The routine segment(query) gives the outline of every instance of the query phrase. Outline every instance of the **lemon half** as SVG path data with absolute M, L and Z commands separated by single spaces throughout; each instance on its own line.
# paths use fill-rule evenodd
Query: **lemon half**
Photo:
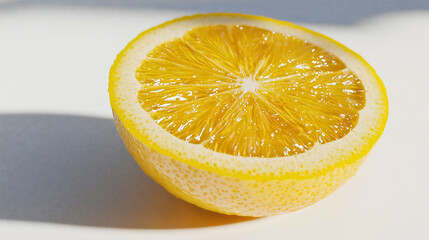
M 268 18 L 241 14 L 213 13 L 188 16 L 167 22 L 141 33 L 118 55 L 110 71 L 109 92 L 116 126 L 128 150 L 145 172 L 174 195 L 203 208 L 222 213 L 246 216 L 266 216 L 297 210 L 315 203 L 332 192 L 354 175 L 365 157 L 384 130 L 388 114 L 387 94 L 382 82 L 373 69 L 364 59 L 341 44 L 323 35 L 293 24 Z

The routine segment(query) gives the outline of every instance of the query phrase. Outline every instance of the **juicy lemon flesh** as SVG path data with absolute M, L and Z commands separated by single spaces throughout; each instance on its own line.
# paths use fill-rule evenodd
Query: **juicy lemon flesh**
M 190 143 L 203 145 L 207 149 L 232 155 L 250 157 L 279 157 L 295 155 L 309 150 L 316 144 L 323 144 L 345 137 L 356 125 L 359 118 L 359 111 L 365 107 L 365 89 L 358 77 L 338 58 L 312 43 L 290 36 L 247 25 L 214 25 L 198 27 L 190 30 L 181 37 L 158 45 L 145 58 L 136 72 L 137 79 L 142 85 L 138 93 L 138 100 L 141 105 L 161 127 L 178 138 Z
M 244 216 L 267 216 L 294 211 L 316 203 L 333 192 L 355 174 L 373 145 L 382 134 L 388 116 L 388 101 L 384 85 L 372 67 L 356 53 L 332 39 L 294 24 L 257 16 L 225 13 L 211 13 L 188 16 L 165 23 L 141 33 L 120 53 L 110 71 L 109 92 L 116 126 L 128 150 L 145 173 L 177 197 L 206 209 L 222 213 Z

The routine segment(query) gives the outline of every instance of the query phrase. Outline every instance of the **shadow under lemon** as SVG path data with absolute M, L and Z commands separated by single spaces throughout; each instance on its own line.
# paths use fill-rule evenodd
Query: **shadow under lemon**
M 65 224 L 119 228 L 163 229 L 208 227 L 251 220 L 255 218 L 224 215 L 202 209 L 177 198 L 170 194 L 142 172 L 125 148 L 117 132 L 112 119 L 65 115 L 8 114 L 0 116 L 0 219 L 58 223 Z

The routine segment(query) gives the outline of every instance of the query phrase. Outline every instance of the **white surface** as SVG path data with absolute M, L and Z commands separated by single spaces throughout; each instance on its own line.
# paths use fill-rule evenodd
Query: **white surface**
M 378 12 L 375 16 L 358 19 L 347 18 L 346 24 L 339 24 L 332 18 L 318 25 L 314 21 L 302 22 L 294 15 L 295 22 L 332 37 L 359 53 L 375 68 L 386 85 L 390 102 L 390 116 L 385 132 L 358 173 L 345 185 L 336 192 L 316 205 L 294 213 L 252 220 L 209 212 L 174 198 L 142 173 L 124 148 L 113 126 L 107 92 L 108 71 L 117 53 L 141 31 L 165 21 L 194 11 L 137 8 L 73 6 L 29 6 L 0 8 L 0 235 L 2 239 L 251 239 L 428 239 L 429 235 L 426 229 L 429 225 L 428 160 L 429 137 L 428 117 L 429 70 L 427 56 L 429 52 L 429 13 L 428 8 L 418 11 Z

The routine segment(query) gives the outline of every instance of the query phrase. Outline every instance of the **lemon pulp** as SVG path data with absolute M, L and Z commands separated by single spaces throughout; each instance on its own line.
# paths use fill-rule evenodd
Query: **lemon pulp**
M 217 25 L 197 27 L 188 31 L 181 37 L 159 44 L 145 58 L 136 72 L 136 77 L 142 86 L 138 93 L 138 100 L 142 107 L 161 127 L 175 136 L 189 143 L 200 144 L 206 148 L 217 152 L 246 157 L 279 157 L 295 155 L 309 150 L 317 143 L 324 144 L 344 137 L 355 127 L 359 119 L 359 111 L 365 107 L 365 90 L 359 78 L 336 56 L 309 42 L 294 37 L 248 25 L 236 24 L 232 25 Z

